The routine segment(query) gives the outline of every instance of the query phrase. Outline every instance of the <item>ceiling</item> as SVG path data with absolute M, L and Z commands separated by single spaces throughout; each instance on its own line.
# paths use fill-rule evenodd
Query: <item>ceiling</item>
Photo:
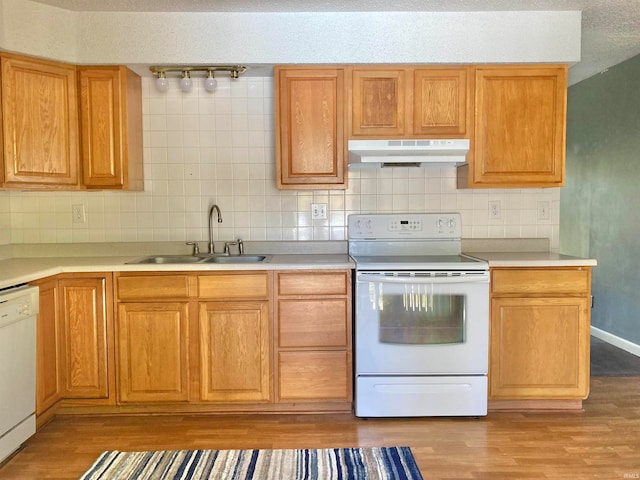
M 581 61 L 571 67 L 569 73 L 569 84 L 574 84 L 640 53 L 640 0 L 396 0 L 392 3 L 387 0 L 100 0 L 33 0 L 37 2 L 73 11 L 181 12 L 300 12 L 323 11 L 331 12 L 402 11 L 450 11 L 528 11 L 532 10 L 549 11 L 582 11 L 582 44 Z

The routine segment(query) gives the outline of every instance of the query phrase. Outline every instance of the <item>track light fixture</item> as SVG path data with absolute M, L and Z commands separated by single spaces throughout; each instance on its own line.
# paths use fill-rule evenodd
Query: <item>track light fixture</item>
M 155 83 L 158 91 L 165 92 L 169 89 L 169 81 L 167 77 L 168 74 L 176 74 L 180 75 L 180 79 L 179 84 L 182 91 L 187 92 L 191 90 L 193 86 L 192 76 L 199 74 L 203 74 L 205 78 L 204 83 L 204 88 L 209 92 L 213 92 L 217 87 L 217 81 L 215 77 L 215 72 L 229 72 L 230 78 L 237 79 L 241 73 L 246 72 L 246 67 L 241 65 L 216 65 L 212 66 L 150 66 L 150 70 L 156 77 Z

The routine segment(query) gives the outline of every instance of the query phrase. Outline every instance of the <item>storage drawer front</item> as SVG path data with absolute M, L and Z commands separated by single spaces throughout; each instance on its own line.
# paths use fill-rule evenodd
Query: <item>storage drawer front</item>
M 518 269 L 493 269 L 491 275 L 491 286 L 492 294 L 536 294 L 553 295 L 557 294 L 570 295 L 588 295 L 590 290 L 590 269 L 552 269 L 548 268 L 534 269 Z
M 282 300 L 278 301 L 279 322 L 278 329 L 279 347 L 347 347 L 348 338 L 347 331 L 347 299 L 298 300 Z
M 325 273 L 319 272 L 311 273 L 279 273 L 277 285 L 279 295 L 344 295 L 348 294 L 347 287 L 349 285 L 347 272 L 329 272 Z
M 176 275 L 123 276 L 118 277 L 117 282 L 117 295 L 120 300 L 138 300 L 172 298 L 188 298 L 189 292 L 188 275 L 174 274 Z
M 198 276 L 198 294 L 200 298 L 229 300 L 230 299 L 267 299 L 269 293 L 267 273 L 255 273 L 247 274 L 232 273 L 206 276 Z
M 279 379 L 279 397 L 281 401 L 307 400 L 312 401 L 325 400 L 351 400 L 351 367 L 348 353 L 344 351 L 311 351 L 309 352 L 280 352 L 278 357 Z

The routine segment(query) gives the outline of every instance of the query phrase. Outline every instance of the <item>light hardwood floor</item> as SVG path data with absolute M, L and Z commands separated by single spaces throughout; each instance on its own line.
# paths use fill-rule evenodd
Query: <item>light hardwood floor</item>
M 564 413 L 491 413 L 484 418 L 357 419 L 350 415 L 300 415 L 99 417 L 57 417 L 30 440 L 23 449 L 0 469 L 0 479 L 22 480 L 51 479 L 76 479 L 103 450 L 306 448 L 410 445 L 424 479 L 611 479 L 640 478 L 640 377 L 598 377 L 592 379 L 591 396 L 584 402 L 584 412 Z

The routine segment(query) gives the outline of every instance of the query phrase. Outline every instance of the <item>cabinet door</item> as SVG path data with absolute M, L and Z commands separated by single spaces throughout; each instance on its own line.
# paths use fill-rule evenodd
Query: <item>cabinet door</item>
M 80 87 L 80 103 L 82 142 L 83 184 L 88 188 L 143 190 L 142 163 L 142 114 L 140 77 L 125 67 L 84 67 L 79 69 Z
M 119 305 L 117 324 L 117 358 L 119 398 L 121 402 L 167 402 L 188 400 L 189 366 L 188 303 L 123 303 Z
M 38 283 L 39 289 L 39 312 L 37 320 L 36 405 L 36 414 L 40 415 L 61 399 L 60 372 L 60 366 L 59 361 L 61 357 L 59 347 L 58 295 L 57 280 L 46 280 Z
M 107 298 L 111 298 L 111 289 L 106 278 L 72 278 L 59 280 L 61 319 L 61 366 L 63 374 L 63 396 L 69 398 L 109 398 L 109 377 L 107 334 Z
M 413 87 L 414 94 L 413 103 L 413 134 L 418 135 L 435 135 L 452 137 L 469 136 L 471 128 L 470 121 L 472 119 L 469 102 L 470 98 L 469 89 L 469 70 L 464 67 L 447 69 L 440 68 L 418 69 L 414 70 Z
M 476 69 L 476 83 L 475 152 L 469 186 L 484 187 L 558 187 L 564 184 L 567 71 L 565 66 L 547 67 L 485 67 Z
M 331 67 L 296 68 L 276 67 L 274 71 L 276 99 L 275 106 L 277 187 L 281 189 L 345 189 L 347 181 L 346 170 L 346 149 L 344 127 L 344 69 Z
M 201 399 L 205 401 L 232 402 L 271 401 L 270 345 L 271 345 L 268 301 L 264 302 L 215 302 L 201 303 L 199 308 L 200 348 L 201 361 L 200 368 Z
M 535 298 L 492 298 L 491 313 L 490 399 L 578 399 L 587 398 L 589 386 L 589 299 L 585 297 L 539 297 Z
M 406 100 L 408 96 L 407 87 L 407 72 L 403 69 L 389 69 L 353 68 L 352 73 L 352 94 L 350 126 L 350 137 L 401 137 L 406 135 L 408 122 L 406 116 L 411 114 L 407 110 Z
M 76 75 L 75 66 L 7 54 L 2 54 L 2 106 L 4 150 L 4 186 L 24 187 L 28 185 L 78 187 L 78 125 Z

